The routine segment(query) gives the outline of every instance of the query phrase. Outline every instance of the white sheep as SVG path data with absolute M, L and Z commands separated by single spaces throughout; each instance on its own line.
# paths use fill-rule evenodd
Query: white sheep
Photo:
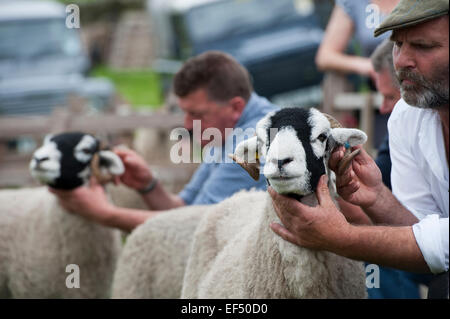
M 366 298 L 365 275 L 363 263 L 345 258 L 326 251 L 316 251 L 294 245 L 273 233 L 269 226 L 272 221 L 280 222 L 273 208 L 272 201 L 267 192 L 240 192 L 209 211 L 201 221 L 196 230 L 185 272 L 181 298 Z M 328 168 L 328 160 L 332 150 L 337 144 L 351 146 L 364 143 L 367 137 L 360 130 L 339 128 L 330 125 L 330 119 L 315 109 L 306 110 L 297 108 L 289 108 L 268 115 L 257 124 L 256 136 L 239 144 L 232 157 L 254 177 L 258 178 L 259 156 L 265 157 L 264 174 L 270 184 L 277 192 L 291 196 L 309 205 L 318 205 L 314 192 L 321 175 L 328 174 L 330 193 L 335 196 L 334 174 Z M 341 169 L 345 169 L 357 152 L 345 156 Z
M 180 298 L 184 273 L 195 230 L 200 220 L 210 206 L 187 206 L 162 212 L 136 228 L 128 237 L 118 262 L 114 277 L 112 292 L 112 298 L 151 299 L 171 299 Z
M 59 204 L 55 196 L 48 191 L 47 187 L 40 187 L 15 190 L 0 190 L 0 297 L 21 298 L 104 298 L 110 296 L 113 274 L 121 246 L 121 235 L 119 231 L 99 225 L 77 215 L 66 212 Z M 85 184 L 93 172 L 100 182 L 105 182 L 114 175 L 120 175 L 124 169 L 120 158 L 111 151 L 101 150 L 99 141 L 91 135 L 80 133 L 65 133 L 46 138 L 43 146 L 34 153 L 30 166 L 31 174 L 43 183 L 59 189 L 73 189 Z M 76 278 L 79 273 L 79 286 Z
M 279 297 L 303 297 L 307 298 L 322 297 L 365 297 L 364 274 L 363 264 L 329 253 L 312 251 L 287 243 L 270 231 L 269 222 L 277 219 L 271 205 L 271 200 L 265 191 L 243 191 L 218 204 L 205 206 L 184 207 L 165 212 L 141 225 L 130 235 L 124 248 L 114 277 L 113 298 L 155 298 L 202 297 L 210 298 L 221 297 L 252 297 L 256 298 Z M 310 122 L 309 133 L 296 126 L 305 135 L 319 137 L 320 144 L 312 140 L 310 152 L 322 152 L 322 156 L 318 156 L 318 171 L 312 171 L 316 175 L 325 172 L 333 177 L 326 165 L 330 151 L 337 143 L 355 145 L 365 142 L 365 134 L 357 130 L 331 128 L 330 123 L 322 114 L 315 110 L 309 112 L 290 110 L 281 112 L 279 116 L 300 112 L 304 117 L 295 117 L 295 122 Z M 235 159 L 257 179 L 258 167 L 243 161 L 249 149 L 260 149 L 261 154 L 265 154 L 261 141 L 270 141 L 265 136 L 269 128 L 277 125 L 272 113 L 259 123 L 257 129 L 259 135 L 237 146 Z M 283 192 L 282 187 L 288 187 L 287 181 L 273 186 L 278 192 L 286 193 L 309 194 L 302 199 L 313 204 L 316 196 L 310 194 L 316 185 L 306 185 L 316 179 L 309 176 L 296 181 L 292 189 Z M 349 164 L 356 153 L 344 157 L 342 168 Z M 305 159 L 305 154 L 299 152 L 295 163 Z M 279 134 L 278 140 L 286 141 L 287 135 Z M 334 193 L 334 185 L 330 177 L 330 189 Z M 289 124 L 277 123 L 282 128 L 287 128 Z M 294 147 L 298 138 L 289 141 Z M 275 185 L 277 178 L 269 178 Z M 266 174 L 270 173 L 268 164 Z M 253 159 L 259 157 L 254 154 Z

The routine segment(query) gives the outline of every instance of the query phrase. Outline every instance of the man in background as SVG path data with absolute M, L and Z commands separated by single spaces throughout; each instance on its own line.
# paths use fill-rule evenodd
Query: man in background
M 107 226 L 119 228 L 129 232 L 149 218 L 158 214 L 162 211 L 186 205 L 212 204 L 217 203 L 232 195 L 239 190 L 252 188 L 265 189 L 266 183 L 263 175 L 257 182 L 242 172 L 242 168 L 237 164 L 225 159 L 228 153 L 233 153 L 236 145 L 246 136 L 244 131 L 256 128 L 256 123 L 268 113 L 277 110 L 276 106 L 253 92 L 248 71 L 229 55 L 218 51 L 210 51 L 187 60 L 174 79 L 174 92 L 178 99 L 178 104 L 185 114 L 185 128 L 190 131 L 194 129 L 194 121 L 198 120 L 201 125 L 201 136 L 208 129 L 213 129 L 221 135 L 220 143 L 211 149 L 202 148 L 203 152 L 213 152 L 217 159 L 209 163 L 202 163 L 196 171 L 190 181 L 178 195 L 167 192 L 155 177 L 142 157 L 130 150 L 115 150 L 125 164 L 125 172 L 120 178 L 120 182 L 140 193 L 149 210 L 140 210 L 117 207 L 109 203 L 102 187 L 93 179 L 89 186 L 78 188 L 73 191 L 51 191 L 57 195 L 62 206 L 70 211 Z M 227 129 L 233 129 L 241 134 L 227 136 Z M 203 148 L 211 141 L 203 139 L 199 141 Z M 232 149 L 225 149 L 230 145 Z

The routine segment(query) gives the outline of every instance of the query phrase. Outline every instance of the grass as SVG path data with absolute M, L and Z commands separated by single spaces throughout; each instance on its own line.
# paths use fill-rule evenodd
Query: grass
M 163 101 L 162 95 L 162 91 L 158 74 L 150 70 L 138 70 L 134 71 L 122 70 L 115 70 L 102 66 L 94 68 L 90 75 L 94 77 L 104 77 L 109 79 L 113 82 L 121 96 L 134 108 L 151 108 L 155 109 L 162 105 Z

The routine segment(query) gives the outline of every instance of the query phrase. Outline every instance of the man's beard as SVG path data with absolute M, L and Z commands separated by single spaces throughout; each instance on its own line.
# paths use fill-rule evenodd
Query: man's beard
M 400 89 L 402 98 L 410 105 L 421 108 L 434 109 L 439 109 L 448 104 L 449 102 L 449 88 L 448 83 L 449 75 L 448 66 L 442 68 L 438 71 L 434 72 L 431 80 L 429 80 L 419 73 L 411 71 L 410 69 L 404 68 L 397 70 L 397 77 L 401 84 Z M 413 84 L 408 84 L 401 82 L 406 79 L 413 82 Z

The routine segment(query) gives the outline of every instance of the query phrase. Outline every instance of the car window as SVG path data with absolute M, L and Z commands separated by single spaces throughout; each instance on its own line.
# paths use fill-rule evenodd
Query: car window
M 209 4 L 192 8 L 186 15 L 186 24 L 192 38 L 200 42 L 214 40 L 248 31 L 252 31 L 267 27 L 297 18 L 306 14 L 311 14 L 311 7 L 314 3 L 310 0 L 229 0 L 209 3 Z
M 29 59 L 35 59 L 53 55 L 72 56 L 80 55 L 81 50 L 80 40 L 75 30 L 66 28 L 64 19 L 50 19 L 46 20 L 8 21 L 0 22 L 0 60 Z

